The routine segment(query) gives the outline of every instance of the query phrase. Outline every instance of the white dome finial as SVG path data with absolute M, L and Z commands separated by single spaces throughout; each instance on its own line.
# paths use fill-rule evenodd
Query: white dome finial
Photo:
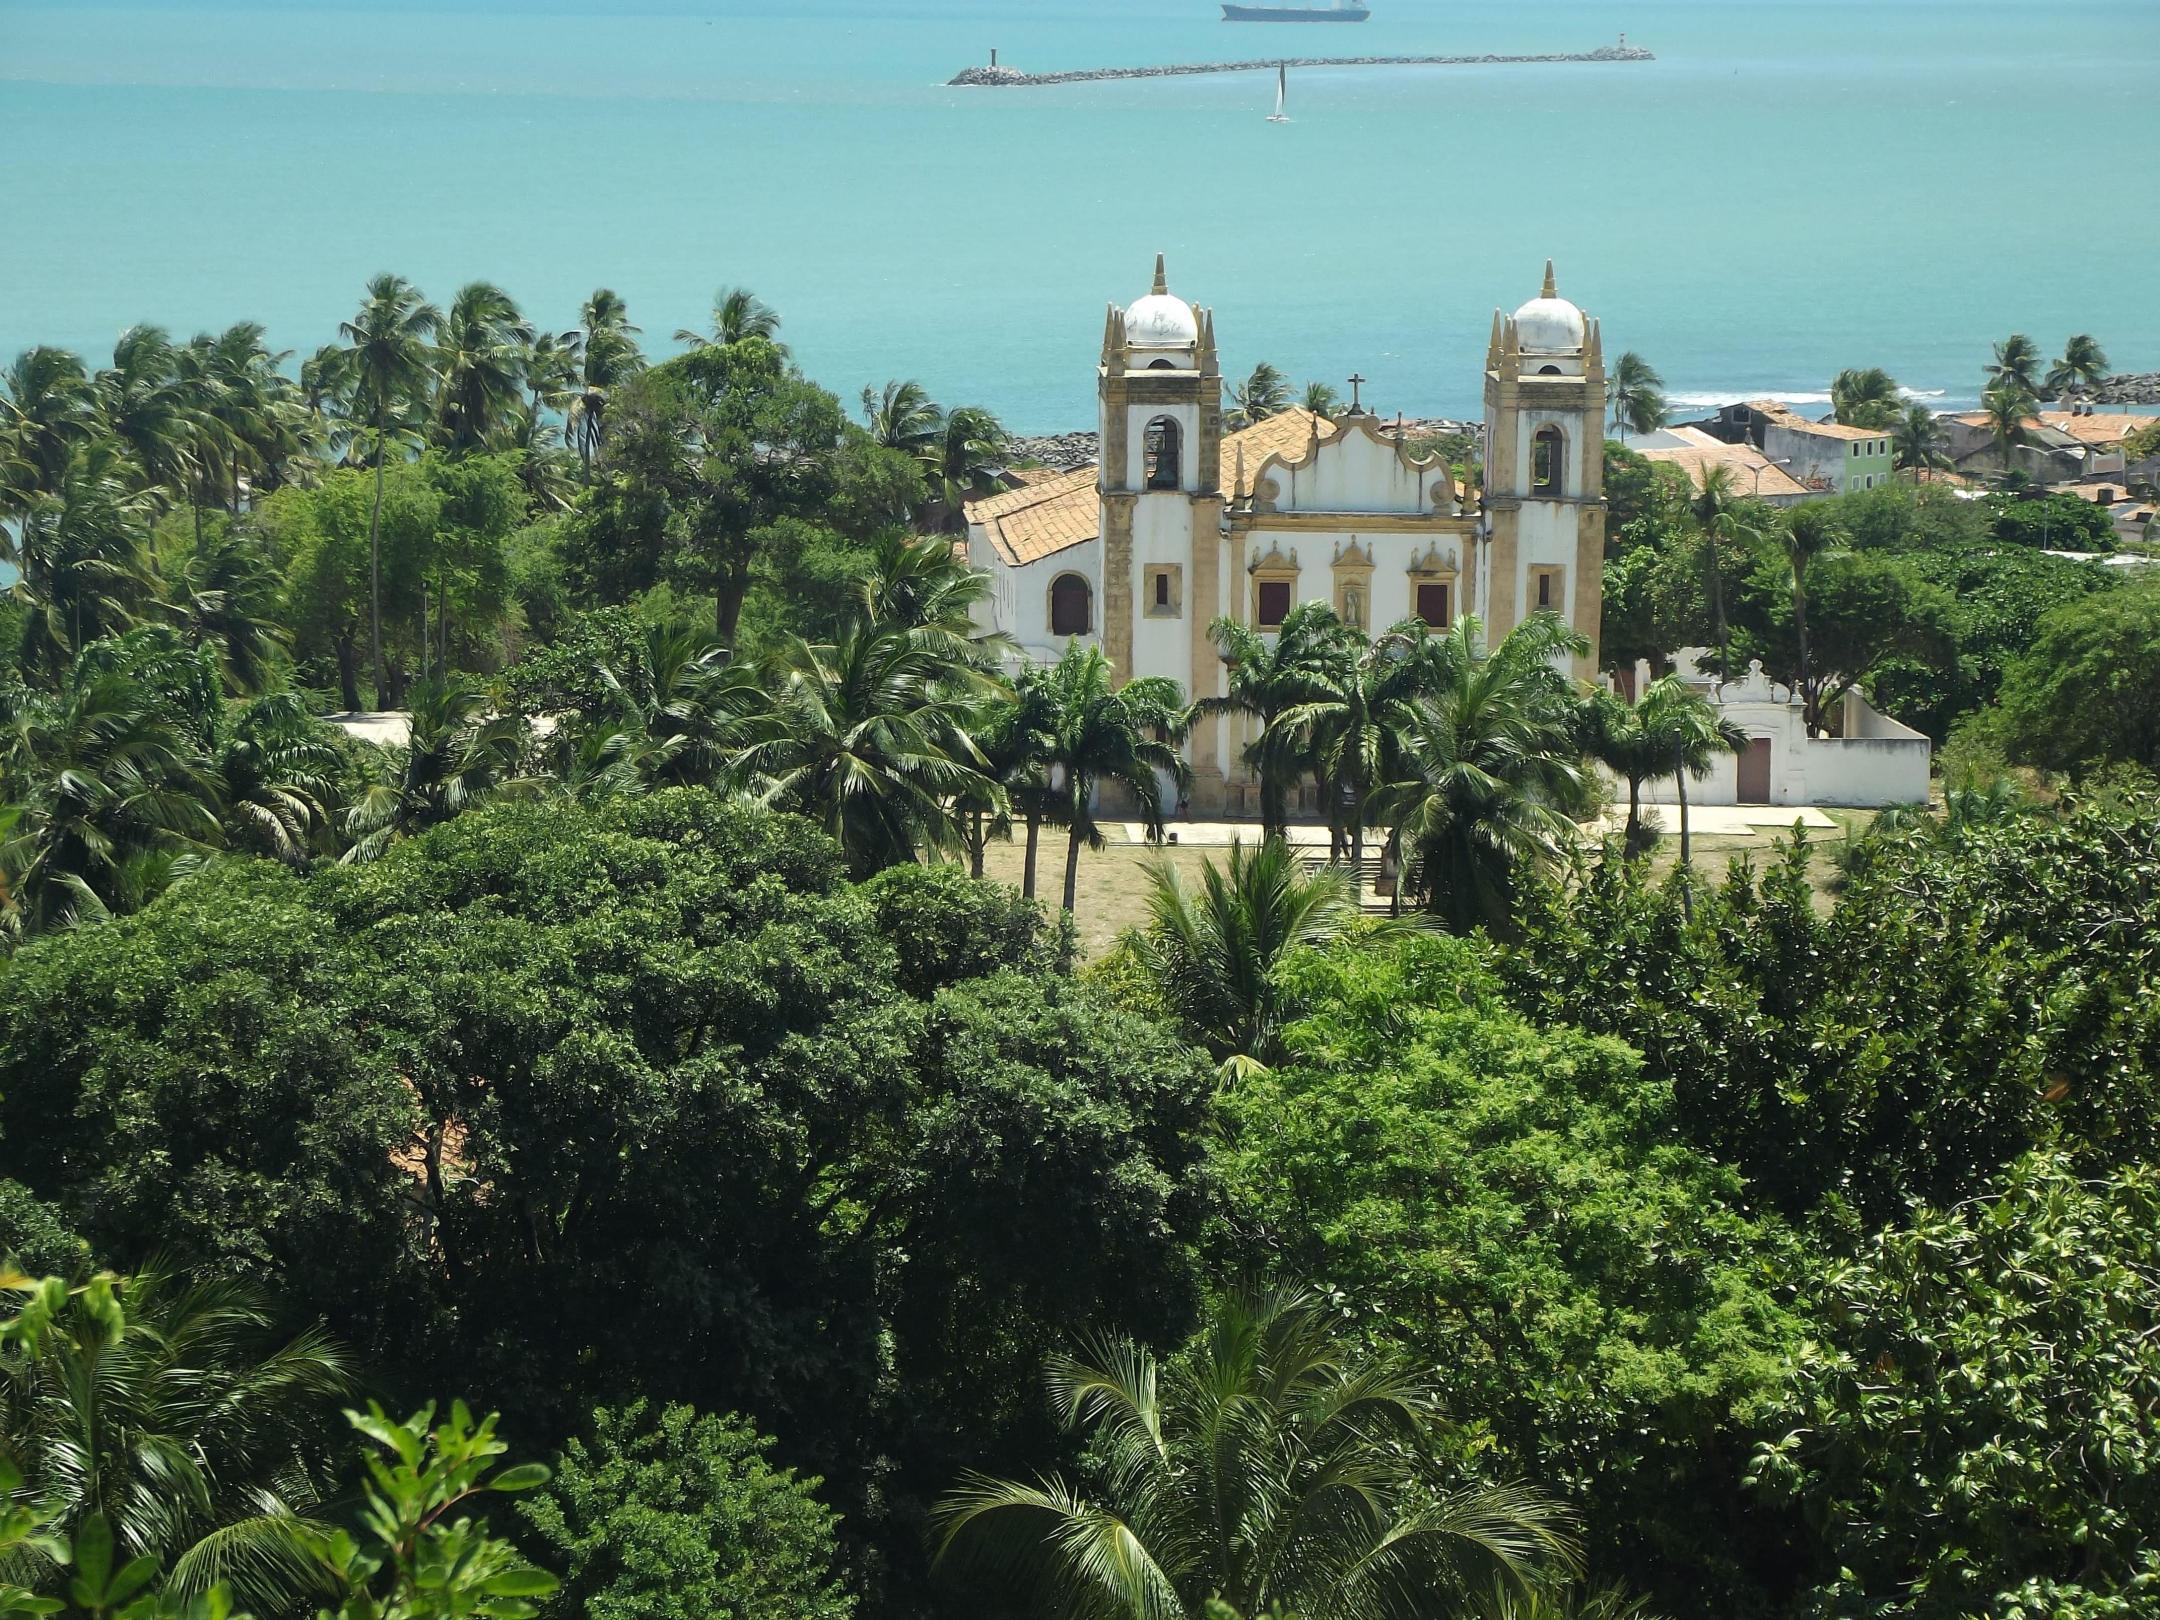
M 1128 343 L 1133 349 L 1197 350 L 1200 342 L 1199 320 L 1193 305 L 1169 293 L 1164 256 L 1158 252 L 1151 291 L 1128 308 L 1125 319 Z

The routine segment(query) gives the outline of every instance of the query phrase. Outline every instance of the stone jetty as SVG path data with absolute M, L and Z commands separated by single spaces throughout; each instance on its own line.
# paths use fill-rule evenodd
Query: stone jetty
M 1651 50 L 1624 44 L 1603 46 L 1590 52 L 1531 55 L 1389 55 L 1346 57 L 1273 57 L 1231 62 L 1095 69 L 1033 74 L 1001 65 L 967 67 L 948 82 L 954 86 L 987 87 L 1039 86 L 1113 80 L 1126 80 L 1275 70 L 1279 67 L 1316 68 L 1376 66 L 1449 66 L 1637 62 L 1655 60 Z

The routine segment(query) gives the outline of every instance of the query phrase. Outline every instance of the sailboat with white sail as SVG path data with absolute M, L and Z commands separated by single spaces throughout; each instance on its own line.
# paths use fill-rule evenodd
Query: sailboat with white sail
M 1289 122 L 1285 109 L 1287 84 L 1287 63 L 1279 63 L 1277 96 L 1274 111 L 1267 120 L 1276 123 L 1285 123 Z

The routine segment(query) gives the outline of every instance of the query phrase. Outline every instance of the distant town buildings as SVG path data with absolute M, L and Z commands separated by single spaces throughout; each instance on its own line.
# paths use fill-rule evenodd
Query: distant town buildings
M 1891 483 L 1896 471 L 1892 443 L 1888 431 L 1851 427 L 1832 421 L 1812 421 L 1777 400 L 1758 399 L 1721 407 L 1712 417 L 1692 426 L 1724 443 L 1751 445 L 1808 490 L 1826 494 L 1846 494 Z
M 1726 443 L 1699 427 L 1681 426 L 1632 437 L 1627 446 L 1653 462 L 1675 466 L 1685 473 L 1693 489 L 1700 492 L 1710 469 L 1722 467 L 1730 470 L 1732 493 L 1784 507 L 1833 491 L 1809 487 L 1751 443 Z

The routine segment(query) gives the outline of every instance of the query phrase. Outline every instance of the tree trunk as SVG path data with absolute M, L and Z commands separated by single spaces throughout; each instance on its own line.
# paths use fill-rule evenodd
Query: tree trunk
M 1022 888 L 1024 897 L 1033 900 L 1036 894 L 1037 874 L 1037 863 L 1041 818 L 1039 810 L 1031 808 L 1027 813 L 1023 882 Z
M 1641 778 L 1629 776 L 1629 810 L 1624 836 L 1624 852 L 1629 858 L 1637 853 L 1641 834 L 1640 799 Z
M 1810 657 L 1806 623 L 1806 592 L 1795 575 L 1794 606 L 1801 697 L 1803 701 L 1803 718 L 1807 734 L 1811 739 L 1819 734 L 1819 716 L 1810 675 Z
M 1069 914 L 1074 913 L 1076 897 L 1077 867 L 1084 839 L 1079 817 L 1075 816 L 1073 825 L 1069 832 L 1063 896 L 1063 908 Z
M 984 865 L 986 838 L 985 825 L 985 813 L 980 807 L 972 812 L 971 828 L 969 840 L 971 876 L 980 880 L 984 875 Z
M 1685 765 L 1675 770 L 1680 818 L 1680 858 L 1681 894 L 1684 919 L 1692 920 L 1692 881 L 1690 831 Z
M 381 706 L 385 675 L 381 630 L 379 530 L 384 488 L 384 464 L 386 448 L 386 423 L 379 409 L 374 490 L 370 524 L 371 645 L 377 705 Z
M 348 712 L 358 712 L 361 706 L 358 683 L 357 650 L 350 635 L 340 635 L 333 640 L 338 672 L 341 700 Z

